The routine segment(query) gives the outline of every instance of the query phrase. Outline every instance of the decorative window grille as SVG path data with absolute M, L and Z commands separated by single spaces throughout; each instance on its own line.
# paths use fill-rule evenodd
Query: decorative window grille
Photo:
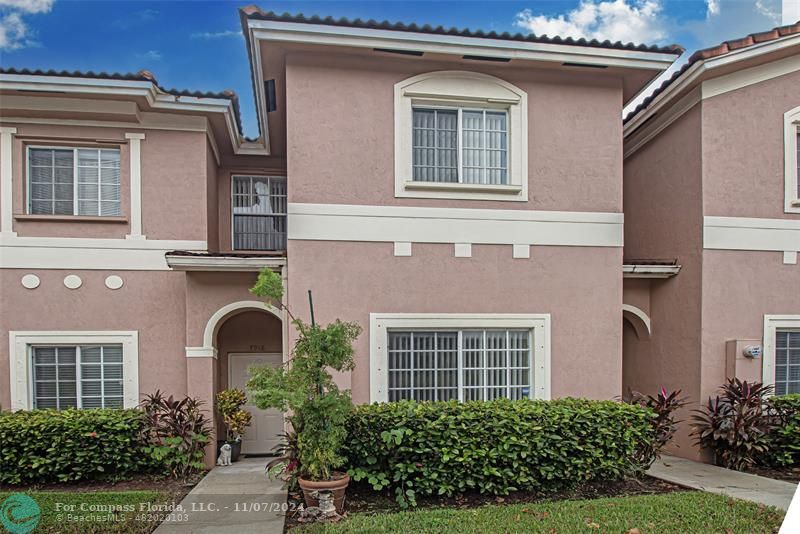
M 450 109 L 428 108 L 413 108 L 413 181 L 475 184 L 508 184 L 508 115 L 506 111 L 460 108 Z
M 527 330 L 435 330 L 431 331 L 389 331 L 388 336 L 388 394 L 389 401 L 409 399 L 421 401 L 438 401 L 456 399 L 464 401 L 503 398 L 517 399 L 531 398 L 532 370 L 531 332 Z
M 28 152 L 29 183 L 28 208 L 29 214 L 98 216 L 117 216 L 121 215 L 120 186 L 120 153 L 119 149 L 93 148 L 51 148 L 29 147 Z
M 796 393 L 800 393 L 800 330 L 777 330 L 775 339 L 776 343 L 775 354 L 775 395 L 781 395 Z
M 123 408 L 123 382 L 122 345 L 87 345 L 85 346 L 35 346 L 31 348 L 32 356 L 33 395 L 34 407 L 39 409 L 48 408 L 60 409 L 71 408 Z
M 234 176 L 232 186 L 232 234 L 234 250 L 286 250 L 286 241 L 287 190 L 286 177 L 258 176 Z

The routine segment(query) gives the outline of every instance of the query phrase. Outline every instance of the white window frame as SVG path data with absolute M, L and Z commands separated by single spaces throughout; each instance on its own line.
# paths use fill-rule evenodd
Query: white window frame
M 27 196 L 25 204 L 26 214 L 32 214 L 32 180 L 30 151 L 33 149 L 52 150 L 72 150 L 73 154 L 73 210 L 72 214 L 52 214 L 53 216 L 62 217 L 96 217 L 100 218 L 113 217 L 119 217 L 123 216 L 122 192 L 122 151 L 120 147 L 116 146 L 75 146 L 71 145 L 67 146 L 49 145 L 27 145 L 25 150 L 26 160 L 26 188 Z M 103 200 L 100 199 L 101 191 L 100 182 L 98 182 L 98 215 L 88 215 L 78 213 L 79 207 L 78 150 L 97 150 L 99 155 L 99 150 L 117 150 L 119 154 L 120 164 L 120 181 L 119 185 L 120 189 L 119 210 L 119 215 L 100 215 Z M 100 168 L 98 165 L 98 180 L 100 180 Z
M 32 346 L 49 345 L 77 346 L 82 345 L 121 345 L 123 360 L 123 408 L 134 408 L 139 404 L 138 365 L 138 331 L 9 331 L 11 411 L 33 409 L 33 393 Z
M 764 315 L 763 349 L 762 376 L 762 384 L 774 387 L 775 383 L 776 338 L 777 331 L 785 329 L 800 330 L 800 315 Z
M 800 178 L 798 175 L 798 162 L 797 158 L 798 150 L 797 137 L 800 130 L 800 107 L 797 107 L 784 114 L 784 143 L 785 159 L 784 163 L 785 179 L 785 213 L 800 213 L 800 201 L 798 189 L 800 186 Z
M 401 313 L 370 313 L 370 402 L 388 402 L 388 332 L 392 330 L 408 330 L 479 329 L 483 330 L 500 329 L 526 329 L 533 333 L 532 353 L 532 368 L 533 378 L 531 398 L 550 400 L 551 390 L 551 343 L 550 339 L 551 323 L 550 314 L 475 314 Z
M 398 83 L 394 87 L 395 198 L 431 198 L 473 200 L 528 201 L 528 131 L 527 93 L 506 81 L 486 74 L 464 71 L 441 71 L 418 75 Z M 478 110 L 505 110 L 507 114 L 507 183 L 502 185 L 413 181 L 413 111 L 414 107 L 427 108 L 458 108 Z

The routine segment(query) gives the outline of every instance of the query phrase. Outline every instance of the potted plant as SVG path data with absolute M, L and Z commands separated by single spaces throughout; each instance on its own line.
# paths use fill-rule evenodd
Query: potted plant
M 337 320 L 323 327 L 315 322 L 310 290 L 311 324 L 295 317 L 282 303 L 283 288 L 280 276 L 266 268 L 260 273 L 256 284 L 250 291 L 255 295 L 268 299 L 287 312 L 298 333 L 290 361 L 279 367 L 263 367 L 253 369 L 247 386 L 255 405 L 262 409 L 277 408 L 285 413 L 294 431 L 296 452 L 293 466 L 307 506 L 318 506 L 316 491 L 327 490 L 332 491 L 337 512 L 343 513 L 345 491 L 350 479 L 346 473 L 336 470 L 344 465 L 345 459 L 341 453 L 347 434 L 345 422 L 353 407 L 349 391 L 339 390 L 329 371 L 345 372 L 354 369 L 353 342 L 361 332 L 361 327 L 356 323 Z
M 219 392 L 216 396 L 217 410 L 222 417 L 226 430 L 226 439 L 217 441 L 218 450 L 226 443 L 231 445 L 231 461 L 238 461 L 241 451 L 241 439 L 245 432 L 247 427 L 251 424 L 252 414 L 248 411 L 241 408 L 247 401 L 247 397 L 245 392 L 239 389 L 230 389 Z

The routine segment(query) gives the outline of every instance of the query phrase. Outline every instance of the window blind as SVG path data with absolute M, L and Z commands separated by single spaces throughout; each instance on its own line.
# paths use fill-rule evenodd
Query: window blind
M 793 393 L 800 393 L 800 331 L 796 330 L 779 330 L 776 332 L 775 377 L 775 395 L 783 395 Z
M 422 401 L 465 400 L 489 400 L 497 398 L 521 399 L 530 397 L 532 372 L 531 333 L 527 330 L 444 330 L 440 331 L 392 331 L 388 333 L 389 401 L 408 399 Z
M 105 345 L 103 346 L 32 346 L 32 359 L 34 394 L 34 407 L 39 409 L 50 408 L 58 409 L 75 408 L 123 408 L 123 378 L 122 345 Z
M 506 111 L 459 109 L 440 109 L 414 108 L 412 125 L 413 180 L 425 182 L 456 182 L 472 184 L 507 184 L 508 154 L 508 120 Z
M 121 214 L 120 153 L 118 149 L 82 148 L 38 148 L 30 147 L 29 152 L 29 214 L 104 216 L 117 216 Z

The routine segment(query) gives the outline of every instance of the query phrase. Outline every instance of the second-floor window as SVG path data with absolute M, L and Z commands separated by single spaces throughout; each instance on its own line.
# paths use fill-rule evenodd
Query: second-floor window
M 508 129 L 507 111 L 499 110 L 459 108 L 453 109 L 414 107 L 413 112 L 413 181 L 504 185 L 508 183 L 507 171 Z
M 28 213 L 38 215 L 115 216 L 121 215 L 120 179 L 120 153 L 119 149 L 97 148 L 70 148 L 28 147 Z
M 286 178 L 269 176 L 233 176 L 232 181 L 232 241 L 234 250 L 286 250 L 286 223 L 287 201 Z

